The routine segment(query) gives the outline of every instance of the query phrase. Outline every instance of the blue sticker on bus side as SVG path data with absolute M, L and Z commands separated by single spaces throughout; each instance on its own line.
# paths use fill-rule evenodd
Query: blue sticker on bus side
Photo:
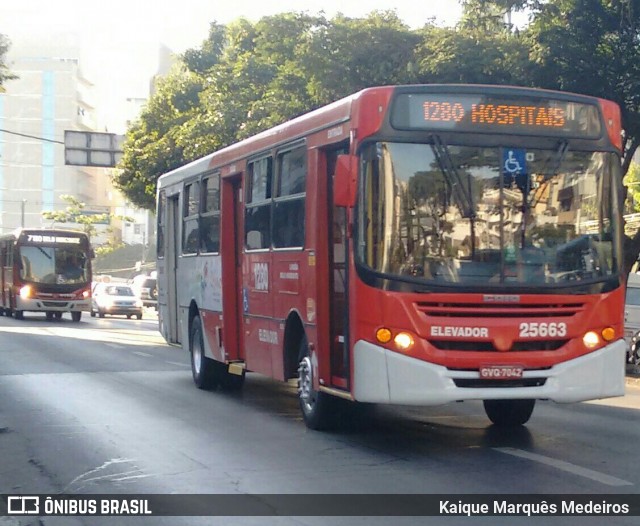
M 243 293 L 243 311 L 244 313 L 248 313 L 249 311 L 248 288 L 244 288 L 242 289 Z

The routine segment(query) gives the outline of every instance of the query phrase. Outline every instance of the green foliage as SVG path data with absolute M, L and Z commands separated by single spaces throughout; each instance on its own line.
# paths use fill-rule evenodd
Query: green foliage
M 5 91 L 3 87 L 4 83 L 8 80 L 16 79 L 17 77 L 10 72 L 6 63 L 6 55 L 8 51 L 10 46 L 10 42 L 6 36 L 0 33 L 0 93 Z
M 627 170 L 640 139 L 640 0 L 554 0 L 539 5 L 526 36 L 535 68 L 531 68 L 528 82 L 537 86 L 577 92 L 614 100 L 621 105 L 623 113 L 623 125 L 625 132 L 625 155 L 623 169 Z
M 60 198 L 70 204 L 64 210 L 48 211 L 41 212 L 44 219 L 52 221 L 51 227 L 58 223 L 66 223 L 71 222 L 82 225 L 84 231 L 89 237 L 93 236 L 96 232 L 95 224 L 99 223 L 103 223 L 109 218 L 109 214 L 84 214 L 85 203 L 81 202 L 73 196 L 69 195 L 61 195 Z

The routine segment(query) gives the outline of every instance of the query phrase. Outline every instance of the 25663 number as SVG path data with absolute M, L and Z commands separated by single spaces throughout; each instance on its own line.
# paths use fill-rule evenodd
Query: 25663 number
M 519 327 L 520 331 L 519 336 L 523 338 L 550 337 L 564 337 L 567 333 L 567 325 L 563 322 L 522 322 Z

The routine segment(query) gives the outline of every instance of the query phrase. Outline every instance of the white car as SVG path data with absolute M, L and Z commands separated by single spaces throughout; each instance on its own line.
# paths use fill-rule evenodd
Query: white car
M 112 315 L 126 315 L 128 319 L 135 315 L 138 319 L 142 319 L 143 311 L 143 303 L 135 294 L 130 285 L 122 283 L 98 283 L 94 288 L 92 296 L 91 316 L 95 318 L 96 314 L 103 319 L 107 314 Z
M 630 273 L 628 277 L 626 293 L 625 308 L 625 339 L 628 345 L 628 362 L 636 365 L 640 365 L 640 274 L 634 273 Z

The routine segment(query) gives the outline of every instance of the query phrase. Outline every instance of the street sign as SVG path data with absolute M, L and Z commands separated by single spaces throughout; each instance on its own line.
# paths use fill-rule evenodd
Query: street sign
M 77 131 L 65 130 L 65 165 L 101 167 L 115 167 L 122 157 L 124 136 L 108 133 Z

